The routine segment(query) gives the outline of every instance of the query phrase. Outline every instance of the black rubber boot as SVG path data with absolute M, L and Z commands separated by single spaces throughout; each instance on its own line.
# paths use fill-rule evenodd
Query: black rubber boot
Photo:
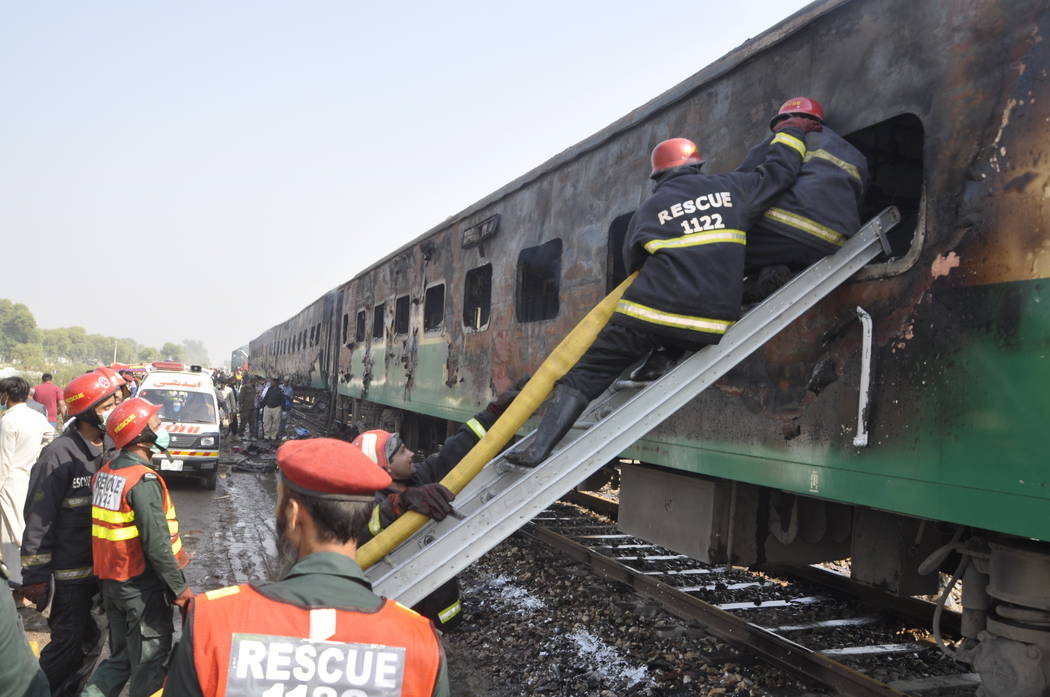
M 673 367 L 682 356 L 683 351 L 676 349 L 668 349 L 660 347 L 650 353 L 645 362 L 630 373 L 629 379 L 638 382 L 648 382 L 653 381 L 661 377 Z
M 526 448 L 513 450 L 505 456 L 511 463 L 524 467 L 535 467 L 546 459 L 571 427 L 590 402 L 585 395 L 573 388 L 560 384 L 556 386 L 537 431 Z

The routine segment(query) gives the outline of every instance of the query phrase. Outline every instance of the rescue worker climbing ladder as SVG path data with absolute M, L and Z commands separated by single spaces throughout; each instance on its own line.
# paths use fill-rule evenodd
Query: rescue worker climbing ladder
M 741 313 L 747 229 L 779 195 L 793 184 L 806 154 L 805 133 L 821 129 L 819 122 L 796 120 L 781 124 L 761 165 L 753 172 L 737 172 L 709 176 L 699 173 L 704 161 L 696 144 L 684 138 L 675 138 L 659 143 L 653 151 L 650 177 L 656 181 L 653 195 L 643 203 L 631 220 L 624 242 L 624 260 L 628 271 L 638 271 L 638 277 L 624 293 L 610 321 L 578 363 L 559 380 L 536 434 L 525 447 L 511 451 L 506 458 L 519 466 L 534 467 L 544 461 L 593 398 L 599 396 L 631 363 L 664 346 L 681 353 L 717 343 Z
M 755 288 L 753 294 L 744 300 L 751 302 L 764 298 L 791 274 L 838 250 L 861 226 L 860 205 L 869 181 L 868 163 L 863 154 L 825 124 L 825 110 L 819 102 L 808 97 L 796 97 L 785 101 L 769 124 L 771 135 L 751 149 L 738 171 L 753 171 L 760 165 L 777 134 L 789 122 L 816 121 L 822 128 L 806 134 L 807 152 L 797 180 L 791 188 L 778 197 L 749 230 L 745 267 L 749 280 L 767 288 Z M 780 278 L 764 285 L 759 278 L 760 270 L 777 268 Z

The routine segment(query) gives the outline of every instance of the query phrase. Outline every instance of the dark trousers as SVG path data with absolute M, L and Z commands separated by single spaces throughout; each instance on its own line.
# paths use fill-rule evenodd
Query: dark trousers
M 253 436 L 257 435 L 255 416 L 255 412 L 254 409 L 250 408 L 241 411 L 240 425 L 245 436 L 251 435 Z
M 767 266 L 786 265 L 793 271 L 800 271 L 830 253 L 804 244 L 781 234 L 756 227 L 748 231 L 745 262 L 745 274 L 750 275 Z
M 150 697 L 163 686 L 171 651 L 174 630 L 172 604 L 164 587 L 140 588 L 126 582 L 103 580 L 102 591 L 109 624 L 109 640 L 110 656 L 100 664 L 83 692 L 84 697 L 116 697 L 129 681 L 129 697 Z
M 239 423 L 238 414 L 235 412 L 230 415 L 229 420 L 229 430 L 230 434 L 235 436 L 239 434 Z
M 443 632 L 448 632 L 458 627 L 462 622 L 460 592 L 457 580 L 453 578 L 435 590 L 416 605 L 412 609 L 431 620 L 437 628 Z
M 52 640 L 41 650 L 40 665 L 48 680 L 51 690 L 52 697 L 76 697 L 93 671 L 101 652 L 106 622 L 97 581 L 80 583 L 56 583 L 50 616 L 48 622 Z
M 650 351 L 662 347 L 678 353 L 696 350 L 714 341 L 699 336 L 697 342 L 683 342 L 640 330 L 611 321 L 602 330 L 592 345 L 571 370 L 557 382 L 582 392 L 591 401 L 607 389 L 626 368 L 648 355 Z

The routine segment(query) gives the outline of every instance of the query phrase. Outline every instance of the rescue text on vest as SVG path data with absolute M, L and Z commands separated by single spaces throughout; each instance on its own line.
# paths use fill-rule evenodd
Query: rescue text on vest
M 226 697 L 401 697 L 405 665 L 405 648 L 374 644 L 361 644 L 319 641 L 280 636 L 234 633 L 228 670 Z
M 112 511 L 119 511 L 122 491 L 127 480 L 120 476 L 103 472 L 98 472 L 93 491 L 92 505 Z

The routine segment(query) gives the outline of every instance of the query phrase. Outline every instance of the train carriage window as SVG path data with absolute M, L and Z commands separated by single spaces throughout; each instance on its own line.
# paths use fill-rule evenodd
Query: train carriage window
M 342 331 L 341 329 L 342 343 L 343 345 L 347 345 L 349 322 L 349 316 L 347 312 L 342 315 Z
M 365 341 L 367 328 L 366 326 L 367 314 L 365 310 L 359 310 L 356 317 L 355 340 L 357 342 L 361 342 Z
M 887 206 L 894 205 L 901 211 L 901 222 L 887 234 L 892 250 L 893 259 L 887 263 L 874 264 L 861 272 L 861 276 L 883 275 L 903 272 L 912 265 L 921 249 L 924 233 L 922 214 L 924 170 L 923 164 L 924 130 L 921 120 L 913 114 L 902 114 L 843 136 L 864 154 L 869 164 L 870 182 L 861 206 L 861 220 L 866 222 Z
M 606 276 L 607 293 L 616 288 L 628 275 L 625 265 L 623 254 L 623 244 L 630 221 L 634 214 L 634 211 L 618 216 L 611 222 L 608 233 L 607 265 Z
M 396 299 L 395 304 L 395 311 L 394 328 L 396 334 L 404 334 L 408 333 L 409 327 L 410 303 L 409 296 L 405 295 Z
M 385 303 L 380 304 L 375 306 L 373 314 L 373 320 L 372 335 L 373 339 L 381 339 L 384 337 L 385 317 Z
M 479 330 L 488 325 L 491 308 L 491 293 L 492 265 L 490 263 L 470 270 L 466 273 L 464 286 L 463 325 L 474 330 Z
M 430 286 L 426 291 L 424 301 L 424 313 L 423 322 L 425 331 L 432 331 L 441 327 L 444 317 L 444 309 L 445 287 L 443 283 Z
M 562 239 L 555 239 L 538 246 L 524 249 L 519 253 L 517 271 L 516 316 L 519 322 L 530 322 L 550 319 L 557 316 L 559 309 L 559 293 L 562 247 Z

